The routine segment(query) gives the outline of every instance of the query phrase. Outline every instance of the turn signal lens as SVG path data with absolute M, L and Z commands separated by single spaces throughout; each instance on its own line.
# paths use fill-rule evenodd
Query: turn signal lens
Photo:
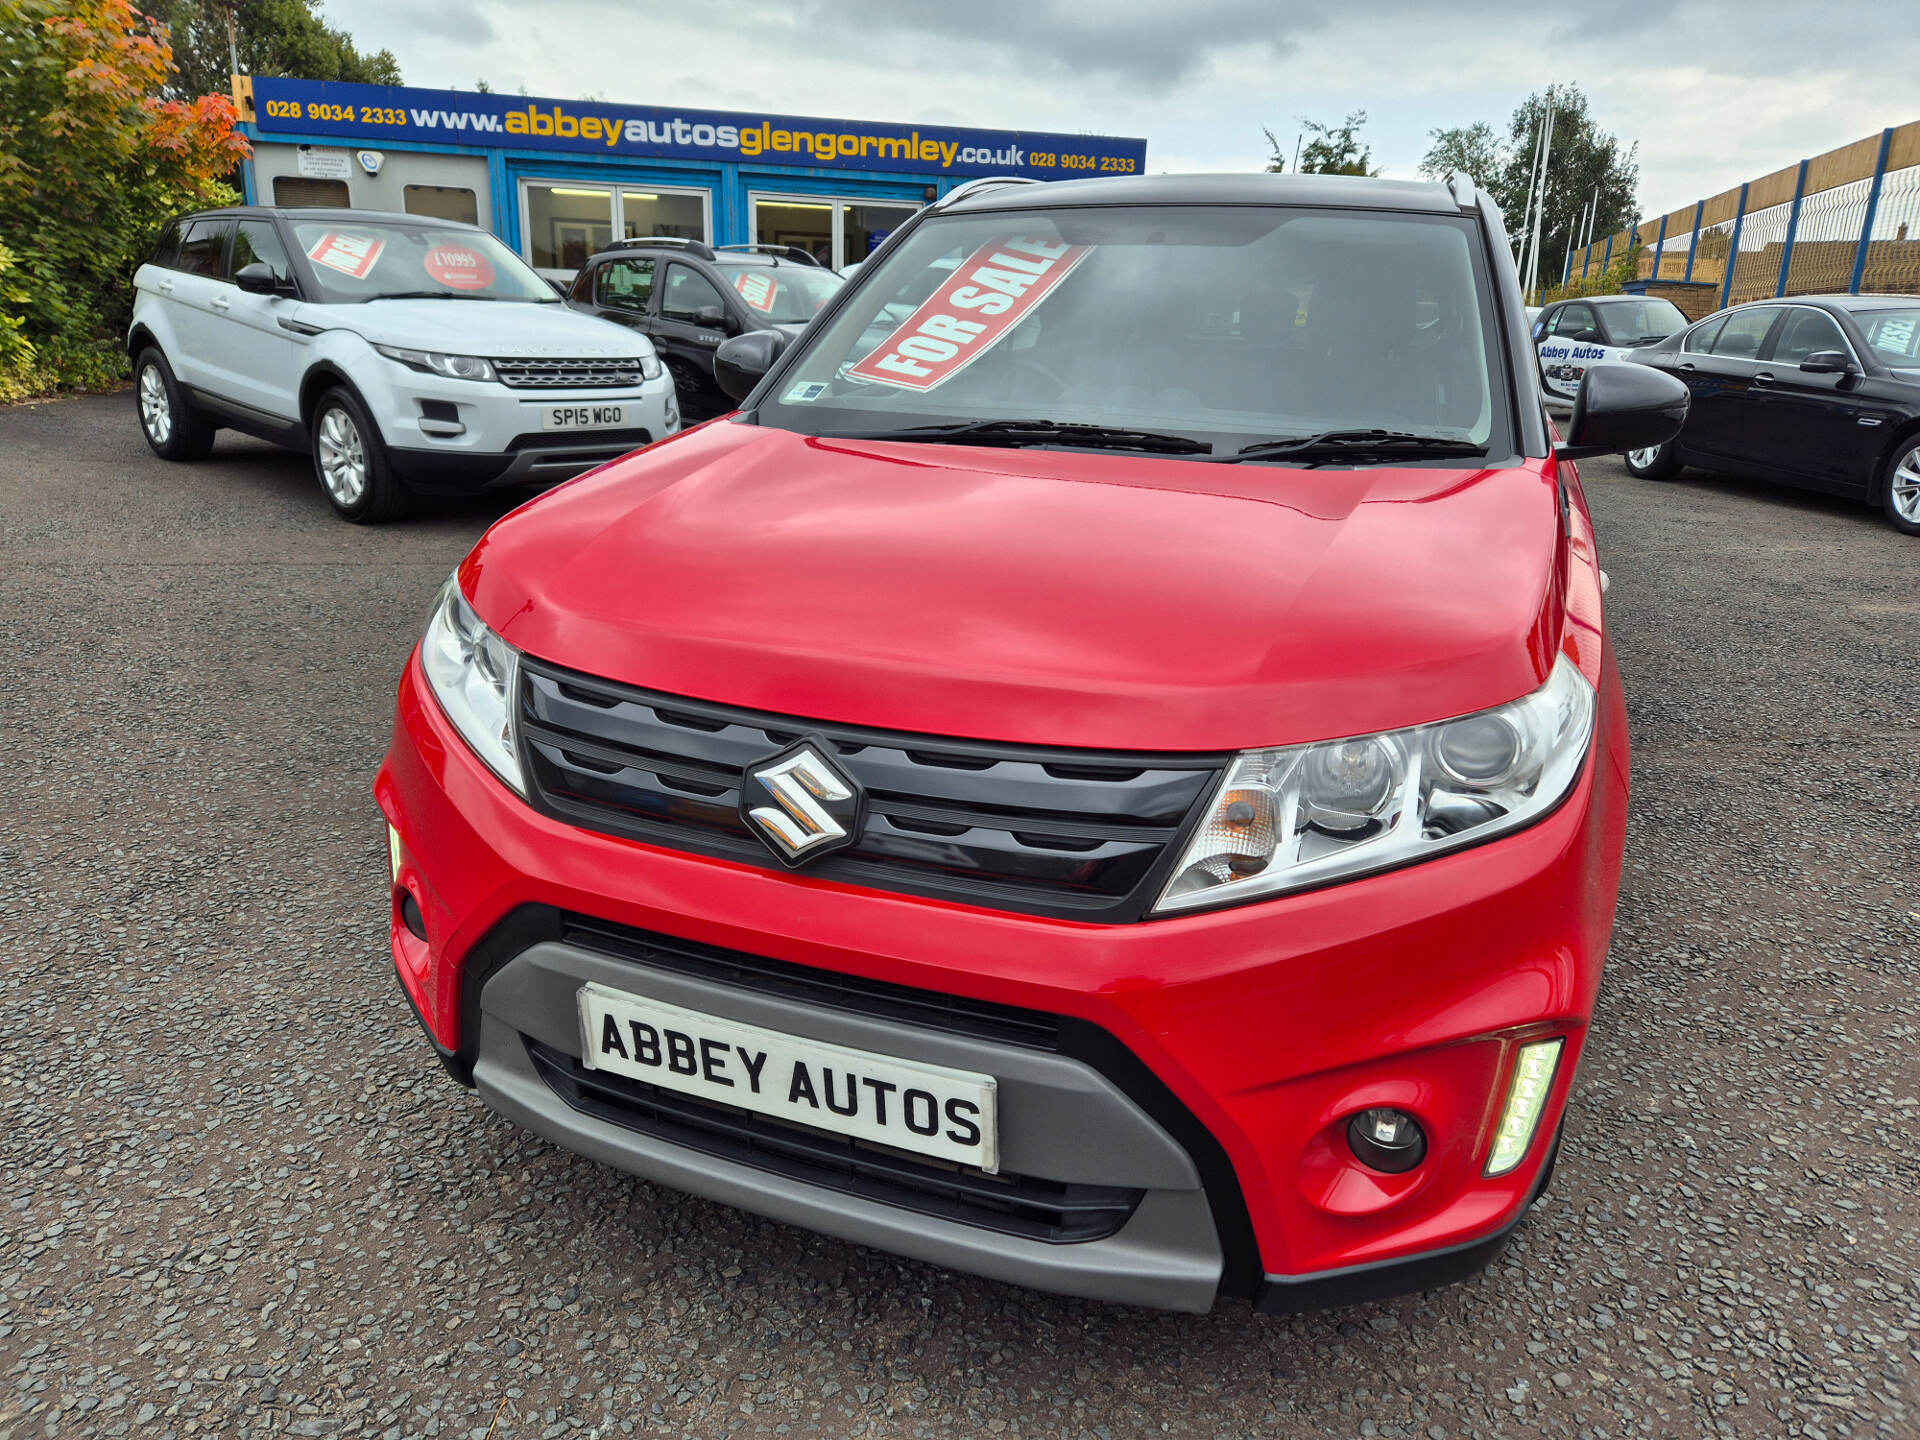
M 1485 1173 L 1489 1177 L 1503 1175 L 1515 1168 L 1526 1156 L 1548 1099 L 1564 1041 L 1556 1039 L 1530 1043 L 1520 1047 L 1507 1099 Z
M 401 838 L 396 828 L 389 824 L 388 829 L 390 869 L 390 883 L 398 885 L 403 853 Z

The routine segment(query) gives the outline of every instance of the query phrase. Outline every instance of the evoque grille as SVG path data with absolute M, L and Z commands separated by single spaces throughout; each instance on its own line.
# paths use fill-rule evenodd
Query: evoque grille
M 512 388 L 604 388 L 637 386 L 642 379 L 638 358 L 615 357 L 611 358 L 561 358 L 557 359 L 493 358 L 490 363 L 502 383 Z

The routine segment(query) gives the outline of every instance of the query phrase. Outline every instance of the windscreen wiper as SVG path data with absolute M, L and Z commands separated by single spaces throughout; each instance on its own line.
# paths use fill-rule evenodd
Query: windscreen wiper
M 366 297 L 367 301 L 382 300 L 425 299 L 452 299 L 494 301 L 500 297 L 475 295 L 467 293 L 444 290 L 418 290 L 412 291 L 384 293 Z
M 1045 419 L 1013 419 L 972 421 L 910 427 L 896 430 L 824 434 L 817 438 L 852 440 L 890 440 L 1015 446 L 1051 444 L 1092 448 L 1130 449 L 1163 454 L 1198 455 L 1212 454 L 1210 444 L 1177 434 L 1085 424 L 1060 423 Z
M 1216 457 L 1218 464 L 1286 458 L 1309 459 L 1355 459 L 1365 456 L 1384 456 L 1390 458 L 1420 458 L 1432 456 L 1481 456 L 1487 453 L 1486 445 L 1451 437 L 1378 429 L 1332 430 L 1314 435 L 1264 441 L 1245 446 L 1234 454 Z

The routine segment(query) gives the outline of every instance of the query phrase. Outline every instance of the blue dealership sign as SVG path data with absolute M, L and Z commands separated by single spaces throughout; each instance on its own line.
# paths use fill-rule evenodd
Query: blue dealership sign
M 261 133 L 334 137 L 353 142 L 432 142 L 576 152 L 625 159 L 656 157 L 967 177 L 988 174 L 1018 174 L 1046 180 L 1143 172 L 1146 143 L 1144 139 L 881 123 L 533 98 L 485 93 L 256 77 L 252 81 L 256 126 Z

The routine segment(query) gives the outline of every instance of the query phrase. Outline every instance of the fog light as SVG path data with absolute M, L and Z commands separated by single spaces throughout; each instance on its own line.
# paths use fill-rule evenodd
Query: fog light
M 390 824 L 388 828 L 390 868 L 390 881 L 394 884 L 398 884 L 402 863 L 402 843 L 397 829 Z
M 1520 1046 L 1509 1092 L 1485 1174 L 1490 1177 L 1504 1174 L 1515 1168 L 1526 1156 L 1547 1103 L 1564 1041 L 1557 1038 Z
M 1422 1128 L 1413 1116 L 1399 1109 L 1379 1107 L 1357 1112 L 1348 1122 L 1348 1140 L 1354 1155 L 1369 1168 L 1388 1174 L 1400 1174 L 1411 1170 L 1421 1163 L 1427 1153 L 1427 1139 Z
M 425 942 L 428 938 L 427 931 L 422 913 L 415 898 L 410 891 L 402 891 L 400 910 L 402 921 L 408 931 L 417 939 Z

